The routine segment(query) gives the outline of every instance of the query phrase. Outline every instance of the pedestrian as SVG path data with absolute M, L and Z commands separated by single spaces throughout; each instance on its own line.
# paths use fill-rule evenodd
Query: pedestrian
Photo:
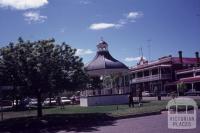
M 60 96 L 58 97 L 57 98 L 57 102 L 61 109 L 64 109 L 64 105 L 62 101 Z
M 161 98 L 161 93 L 159 91 L 157 95 L 158 95 L 158 99 L 160 102 Z
M 140 106 L 144 105 L 142 103 L 142 90 L 143 89 L 139 88 L 139 93 L 138 91 L 139 95 L 138 93 L 139 101 L 139 106 Z
M 129 95 L 129 107 L 134 107 L 133 94 L 131 92 Z

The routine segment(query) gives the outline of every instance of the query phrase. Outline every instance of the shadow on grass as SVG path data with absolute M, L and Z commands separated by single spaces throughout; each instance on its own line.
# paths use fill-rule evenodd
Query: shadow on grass
M 3 109 L 4 112 L 15 112 L 28 111 L 37 110 L 37 107 L 35 106 L 31 106 L 33 107 L 20 107 L 16 109 L 15 107 L 14 107 Z M 56 108 L 56 106 L 45 106 L 41 108 L 46 109 Z
M 23 133 L 31 133 L 50 132 L 65 131 L 67 132 L 72 131 L 79 132 L 86 131 L 90 132 L 97 131 L 99 126 L 105 126 L 114 125 L 115 123 L 115 118 L 112 117 L 102 113 L 94 113 L 90 114 L 60 114 L 46 115 L 40 119 L 39 119 L 35 117 L 27 117 L 17 118 L 5 120 L 0 122 L 0 132 Z

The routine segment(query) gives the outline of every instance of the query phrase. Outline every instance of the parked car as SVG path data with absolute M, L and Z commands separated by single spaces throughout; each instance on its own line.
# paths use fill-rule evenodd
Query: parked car
M 79 104 L 80 102 L 80 96 L 76 96 L 75 100 L 77 101 L 75 102 Z
M 37 102 L 38 104 L 37 99 L 33 98 L 31 99 L 30 100 L 28 106 L 37 106 Z
M 50 98 L 46 98 L 43 103 L 45 105 L 49 105 L 50 103 Z M 56 103 L 57 103 L 55 98 L 51 98 L 51 103 L 52 105 L 56 105 Z
M 0 106 L 12 106 L 12 101 L 10 100 L 0 100 Z
M 65 97 L 61 97 L 61 103 L 64 104 L 70 104 L 71 102 L 71 100 L 69 98 Z
M 184 94 L 187 96 L 200 96 L 200 91 L 192 91 L 192 89 L 191 89 Z
M 77 96 L 74 95 L 70 97 L 71 103 L 74 104 L 79 104 L 80 102 L 80 98 L 81 97 Z
M 142 96 L 147 97 L 153 96 L 153 93 L 151 93 L 148 91 L 143 91 L 142 94 Z

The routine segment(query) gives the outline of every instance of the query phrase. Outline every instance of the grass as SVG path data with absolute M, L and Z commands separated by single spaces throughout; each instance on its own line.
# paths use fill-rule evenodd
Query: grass
M 29 110 L 25 111 L 15 111 L 9 110 L 11 111 L 4 112 L 4 120 L 0 122 L 0 132 L 20 133 L 25 132 L 33 133 L 40 132 L 55 132 L 62 131 L 71 132 L 69 131 L 78 132 L 85 132 L 85 131 L 89 132 L 98 131 L 98 127 L 101 126 L 115 125 L 117 119 L 123 118 L 143 116 L 147 115 L 157 114 L 166 108 L 167 101 L 155 101 L 145 102 L 142 107 L 139 107 L 137 103 L 134 108 L 129 108 L 128 105 L 117 105 L 103 106 L 85 107 L 81 107 L 77 105 L 67 105 L 63 110 L 59 107 L 55 107 L 47 108 L 43 109 L 44 116 L 39 119 L 36 116 L 36 109 Z M 199 108 L 200 106 L 200 100 L 197 101 Z
M 43 109 L 43 113 L 44 115 L 59 114 L 83 114 L 100 113 L 104 113 L 110 115 L 108 116 L 117 117 L 122 117 L 138 115 L 147 114 L 158 112 L 165 109 L 168 101 L 164 101 L 151 101 L 143 103 L 143 105 L 144 106 L 140 107 L 136 103 L 134 108 L 129 108 L 128 105 L 117 105 L 101 106 L 85 107 L 81 107 L 78 105 L 66 105 L 63 110 L 60 107 L 56 106 L 49 108 Z M 12 111 L 4 112 L 4 119 L 16 118 L 23 117 L 36 116 L 37 112 L 36 109 L 32 109 L 34 110 L 18 111 Z M 197 100 L 197 103 L 200 108 L 200 100 Z
M 159 113 L 160 111 L 165 109 L 167 104 L 167 101 L 152 101 L 148 103 L 144 103 L 142 107 L 135 106 L 137 107 L 133 108 L 128 108 L 121 110 L 116 110 L 112 112 L 111 113 L 112 116 L 115 117 L 122 117 L 137 116 L 148 114 L 150 114 Z
M 64 109 L 57 108 L 47 109 L 43 110 L 44 114 L 66 114 L 83 113 L 105 113 L 113 117 L 118 117 L 134 115 L 142 114 L 147 113 L 157 112 L 161 110 L 165 109 L 166 105 L 167 105 L 167 101 L 150 101 L 152 102 L 148 102 L 144 103 L 142 107 L 139 107 L 136 103 L 134 108 L 129 108 L 128 105 L 118 105 L 100 106 L 88 107 L 72 106 L 74 105 L 67 106 L 66 105 Z

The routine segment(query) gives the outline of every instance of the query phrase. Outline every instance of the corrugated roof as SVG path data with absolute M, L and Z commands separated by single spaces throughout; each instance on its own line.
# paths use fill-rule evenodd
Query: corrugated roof
M 128 67 L 126 65 L 112 57 L 106 47 L 105 49 L 104 46 L 108 46 L 106 42 L 102 41 L 104 42 L 102 42 L 96 46 L 98 46 L 98 48 L 103 48 L 98 50 L 100 51 L 97 51 L 96 55 L 92 61 L 88 64 L 85 66 L 85 70 L 88 71 L 102 70 L 109 69 L 128 69 Z M 100 46 L 102 43 L 102 47 Z
M 181 82 L 185 83 L 189 83 L 200 82 L 200 76 L 195 76 L 197 77 L 191 77 L 183 78 L 178 81 L 178 83 L 183 83 Z
M 149 62 L 141 65 L 137 65 L 132 67 L 131 68 L 132 71 L 146 68 L 159 65 L 162 64 L 181 64 L 181 62 L 179 58 L 179 57 L 168 57 L 160 59 L 159 59 L 155 61 Z M 197 60 L 196 58 L 184 58 L 182 60 L 184 65 L 185 64 L 194 64 L 198 61 Z

